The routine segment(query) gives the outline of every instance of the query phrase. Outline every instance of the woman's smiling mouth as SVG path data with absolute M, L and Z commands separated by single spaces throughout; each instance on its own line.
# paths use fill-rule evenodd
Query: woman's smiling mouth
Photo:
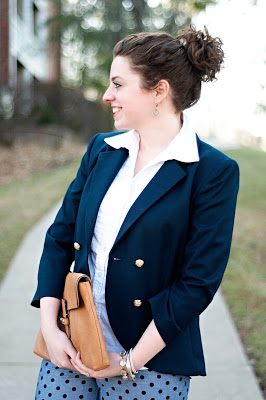
M 120 112 L 122 108 L 120 107 L 113 107 L 113 117 L 117 116 L 119 112 Z

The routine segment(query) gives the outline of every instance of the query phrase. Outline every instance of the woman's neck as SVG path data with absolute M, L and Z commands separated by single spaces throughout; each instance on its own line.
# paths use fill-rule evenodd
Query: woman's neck
M 156 154 L 164 150 L 179 132 L 182 126 L 181 113 L 176 114 L 174 113 L 169 113 L 164 115 L 160 115 L 152 120 L 147 126 L 143 126 L 137 131 L 140 137 L 140 141 L 139 152 L 147 152 Z

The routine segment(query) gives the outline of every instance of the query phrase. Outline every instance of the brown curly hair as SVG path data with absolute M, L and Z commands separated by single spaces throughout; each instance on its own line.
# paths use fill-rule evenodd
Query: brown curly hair
M 142 88 L 149 90 L 154 89 L 162 78 L 167 80 L 171 89 L 171 96 L 175 107 L 178 111 L 182 111 L 192 106 L 199 100 L 201 91 L 201 82 L 213 81 L 216 77 L 216 73 L 219 72 L 223 63 L 224 53 L 221 47 L 223 42 L 218 38 L 214 38 L 210 36 L 206 27 L 201 31 L 197 31 L 194 25 L 190 26 L 179 32 L 176 38 L 165 32 L 158 32 L 154 33 L 146 32 L 132 34 L 117 43 L 113 53 L 114 57 L 119 56 L 124 56 L 129 58 L 131 68 L 139 74 L 142 78 Z

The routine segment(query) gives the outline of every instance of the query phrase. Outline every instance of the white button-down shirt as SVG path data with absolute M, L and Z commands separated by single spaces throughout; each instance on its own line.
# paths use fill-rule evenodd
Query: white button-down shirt
M 121 226 L 129 210 L 134 202 L 161 167 L 165 161 L 175 159 L 186 163 L 195 162 L 199 160 L 198 150 L 195 132 L 188 118 L 184 115 L 182 128 L 165 150 L 160 153 L 141 170 L 134 177 L 134 170 L 139 148 L 139 136 L 137 132 L 133 130 L 105 139 L 105 142 L 112 147 L 117 149 L 122 147 L 128 149 L 129 155 L 105 195 L 100 206 L 98 213 L 91 245 L 91 250 L 88 261 L 93 287 L 93 294 L 97 312 L 100 322 L 108 351 L 120 352 L 123 348 L 115 336 L 110 325 L 106 309 L 105 296 L 105 288 L 108 263 L 110 250 L 111 250 Z

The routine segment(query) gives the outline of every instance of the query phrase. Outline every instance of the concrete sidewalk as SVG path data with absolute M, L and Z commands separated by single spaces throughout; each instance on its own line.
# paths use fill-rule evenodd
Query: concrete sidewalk
M 0 288 L 0 319 L 1 323 L 0 336 L 0 400 L 34 400 L 35 388 L 40 360 L 32 351 L 39 326 L 39 311 L 29 306 L 36 287 L 37 269 L 46 230 L 55 217 L 58 206 L 56 206 L 27 234 L 20 247 Z M 189 400 L 263 400 L 262 394 L 257 384 L 256 379 L 246 357 L 227 308 L 219 292 L 210 306 L 203 314 L 201 323 L 208 375 L 206 378 L 198 377 L 192 378 Z

